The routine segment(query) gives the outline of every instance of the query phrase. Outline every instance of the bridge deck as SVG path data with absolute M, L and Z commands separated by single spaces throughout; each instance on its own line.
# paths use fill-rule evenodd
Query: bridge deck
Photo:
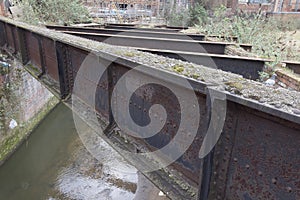
M 41 81 L 48 77 L 59 85 L 59 92 L 63 100 L 71 95 L 96 114 L 104 127 L 108 127 L 102 136 L 114 146 L 118 143 L 132 153 L 133 157 L 122 155 L 136 164 L 138 152 L 147 152 L 163 148 L 176 138 L 171 149 L 180 151 L 183 144 L 191 139 L 191 133 L 196 130 L 196 134 L 188 147 L 176 161 L 169 166 L 161 170 L 145 174 L 173 199 L 300 199 L 300 191 L 299 183 L 300 159 L 300 118 L 297 114 L 300 108 L 299 93 L 282 89 L 271 88 L 256 82 L 245 79 L 238 75 L 193 64 L 162 57 L 125 48 L 98 43 L 85 39 L 9 20 L 4 18 L 0 18 L 0 45 L 20 55 L 24 64 L 30 63 L 37 68 L 37 72 Z M 117 128 L 116 119 L 122 125 L 130 123 L 130 118 L 141 127 L 150 124 L 148 111 L 154 112 L 153 116 L 163 117 L 165 114 L 149 109 L 155 104 L 159 104 L 165 108 L 166 120 L 162 128 L 154 136 L 147 138 L 139 138 L 131 136 L 127 130 Z M 223 113 L 225 117 L 220 137 L 213 149 L 205 158 L 200 157 L 204 139 L 209 134 L 212 127 L 221 128 L 217 124 L 223 122 L 218 119 Z M 119 114 L 117 118 L 112 113 L 112 106 L 120 105 L 125 102 L 127 94 L 131 94 L 127 104 L 130 116 L 121 111 L 122 107 L 116 107 Z M 154 84 L 141 85 L 137 90 L 130 91 L 126 86 L 150 79 Z M 185 130 L 178 132 L 181 123 L 188 123 L 189 127 Z M 151 164 L 152 157 L 142 161 L 146 166 Z M 199 109 L 199 116 L 194 117 L 190 115 Z M 120 84 L 123 76 L 127 77 L 124 84 Z M 87 112 L 80 112 L 87 117 L 92 115 Z M 172 90 L 179 91 L 179 97 Z M 181 112 L 183 108 L 191 112 Z

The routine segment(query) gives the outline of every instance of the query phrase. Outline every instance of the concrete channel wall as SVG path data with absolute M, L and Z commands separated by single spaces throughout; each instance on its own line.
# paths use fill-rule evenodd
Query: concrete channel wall
M 297 114 L 299 99 L 299 95 L 290 91 L 270 89 L 252 81 L 244 79 L 240 76 L 217 70 L 206 70 L 223 78 L 217 79 L 218 84 L 208 81 L 208 72 L 203 78 L 189 78 L 152 66 L 136 61 L 135 55 L 143 54 L 136 51 L 112 54 L 108 51 L 109 46 L 84 39 L 0 18 L 0 45 L 9 48 L 16 53 L 20 54 L 24 64 L 30 63 L 37 67 L 40 79 L 49 87 L 58 92 L 62 99 L 68 99 L 72 93 L 74 80 L 80 78 L 84 83 L 81 88 L 82 92 L 96 85 L 95 99 L 86 95 L 76 94 L 85 104 L 95 110 L 103 123 L 109 126 L 107 130 L 110 139 L 125 145 L 129 142 L 133 144 L 133 152 L 156 150 L 168 145 L 176 135 L 181 122 L 181 108 L 178 100 L 170 90 L 155 84 L 146 85 L 132 95 L 129 107 L 133 120 L 140 125 L 146 125 L 150 122 L 147 111 L 154 104 L 159 104 L 166 108 L 167 122 L 155 136 L 145 139 L 140 139 L 127 135 L 125 130 L 118 131 L 125 141 L 110 133 L 114 131 L 115 118 L 112 114 L 110 102 L 113 98 L 113 89 L 124 74 L 141 65 L 145 70 L 135 70 L 136 77 L 143 77 L 162 82 L 167 82 L 189 97 L 195 94 L 200 112 L 199 124 L 193 124 L 190 128 L 197 127 L 196 135 L 190 145 L 180 158 L 166 169 L 144 174 L 173 199 L 300 199 L 300 148 L 300 118 Z M 217 119 L 225 110 L 214 110 L 219 103 L 226 106 L 225 119 L 220 138 L 210 153 L 203 158 L 199 158 L 199 152 L 206 134 L 210 128 L 212 119 Z M 110 63 L 98 82 L 92 82 L 90 77 L 79 70 L 83 62 L 91 52 L 94 52 L 90 64 L 90 68 L 97 69 L 102 68 L 97 64 Z M 262 101 L 262 96 L 250 95 L 244 99 L 239 89 L 244 88 L 259 87 L 256 93 L 273 91 L 264 97 L 266 101 Z M 290 105 L 279 98 L 270 103 L 273 93 L 279 93 L 287 99 L 293 99 L 296 104 Z M 185 140 L 189 139 L 189 134 L 183 134 L 175 145 L 179 147 Z M 126 125 L 129 116 L 121 112 L 120 117 Z M 235 87 L 233 93 L 221 89 L 229 85 Z M 175 69 L 180 69 L 181 62 L 175 60 Z M 182 81 L 187 79 L 192 89 L 185 86 Z M 223 98 L 212 98 L 214 93 L 220 94 Z M 288 106 L 279 106 L 275 103 L 282 103 Z M 120 91 L 118 98 L 124 99 Z M 162 57 L 154 56 L 158 61 Z M 44 79 L 50 78 L 50 82 Z M 205 68 L 196 68 L 200 70 Z

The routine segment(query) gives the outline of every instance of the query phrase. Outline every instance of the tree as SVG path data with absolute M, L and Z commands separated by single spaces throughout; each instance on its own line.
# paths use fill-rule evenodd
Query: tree
M 41 22 L 47 22 L 63 24 L 69 24 L 83 22 L 89 20 L 89 13 L 87 9 L 83 5 L 81 1 L 77 0 L 23 0 L 21 4 L 23 11 L 24 19 L 28 22 L 32 23 Z

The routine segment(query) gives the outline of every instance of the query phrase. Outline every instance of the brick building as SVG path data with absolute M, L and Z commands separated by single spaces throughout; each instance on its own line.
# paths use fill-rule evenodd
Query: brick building
M 266 12 L 300 12 L 300 0 L 211 0 L 207 2 L 207 7 L 211 9 L 218 7 L 221 5 L 223 5 L 227 7 L 230 12 L 234 13 L 238 9 L 251 12 L 254 12 L 260 9 Z M 194 2 L 197 2 L 197 0 L 82 0 L 88 6 L 95 6 L 99 8 L 120 9 L 127 9 L 131 7 L 135 9 L 147 10 L 151 10 L 154 15 L 157 13 L 162 13 L 164 9 L 170 9 L 175 3 L 177 7 L 183 7 L 187 8 L 193 6 Z
M 192 6 L 194 1 L 195 0 L 83 0 L 84 4 L 90 7 L 97 7 L 101 9 L 106 9 L 104 8 L 111 9 L 123 9 L 125 10 L 131 8 L 138 10 L 151 10 L 154 16 L 155 15 L 159 13 L 162 14 L 166 8 L 167 9 L 172 8 L 175 3 L 177 7 L 183 7 L 187 8 Z
M 300 12 L 300 0 L 275 0 L 274 5 L 274 12 Z
M 239 9 L 245 11 L 256 11 L 260 9 L 266 12 L 300 12 L 300 0 L 213 0 L 211 1 L 210 2 L 210 7 L 216 7 L 221 5 L 221 4 L 226 6 L 228 8 L 233 12 L 237 10 L 235 9 Z
M 90 6 L 94 6 L 102 8 L 110 8 L 114 7 L 118 9 L 127 9 L 132 6 L 139 9 L 152 9 L 153 7 L 157 7 L 160 2 L 160 0 L 84 0 L 85 5 Z

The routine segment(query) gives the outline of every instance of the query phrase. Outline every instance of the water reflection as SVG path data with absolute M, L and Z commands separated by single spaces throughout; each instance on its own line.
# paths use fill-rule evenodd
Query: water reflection
M 71 111 L 65 106 L 61 104 L 47 116 L 47 118 L 41 123 L 30 137 L 6 163 L 0 167 L 0 199 L 11 200 L 58 199 L 71 199 L 106 200 L 155 199 L 165 199 L 166 197 L 158 197 L 159 190 L 137 173 L 136 169 L 129 165 L 107 146 L 103 146 L 103 153 L 106 163 L 101 163 L 97 160 L 86 150 L 76 132 Z M 112 170 L 112 164 L 116 169 L 116 165 L 119 170 Z M 139 194 L 134 193 L 139 190 Z
M 135 168 L 131 166 L 123 160 L 107 144 L 103 143 L 101 147 L 103 155 L 102 163 L 97 160 L 86 150 L 77 134 L 70 109 L 60 103 L 46 118 L 36 129 L 30 137 L 6 163 L 0 167 L 0 199 L 10 200 L 57 199 L 86 199 L 90 200 L 94 199 L 101 200 L 109 199 L 116 200 L 120 199 L 124 200 L 131 199 L 165 199 L 165 197 L 158 197 L 159 190 L 138 174 Z M 139 194 L 134 193 L 139 190 Z

